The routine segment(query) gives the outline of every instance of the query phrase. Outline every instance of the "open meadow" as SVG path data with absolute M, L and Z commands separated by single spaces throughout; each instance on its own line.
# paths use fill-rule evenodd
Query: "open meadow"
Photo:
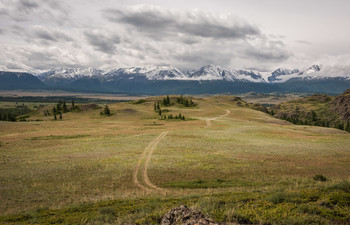
M 170 96 L 170 106 L 161 105 L 162 115 L 153 109 L 156 101 L 163 101 L 163 96 L 147 98 L 143 101 L 108 103 L 111 115 L 101 115 L 104 105 L 78 105 L 80 110 L 64 113 L 62 120 L 53 120 L 53 116 L 44 116 L 44 111 L 53 109 L 51 104 L 31 114 L 29 122 L 0 122 L 0 223 L 32 223 L 37 224 L 58 223 L 75 224 L 79 223 L 96 224 L 158 224 L 162 216 L 171 208 L 184 204 L 202 211 L 217 221 L 229 223 L 282 224 L 309 224 L 350 223 L 350 134 L 337 129 L 293 124 L 273 117 L 265 113 L 244 107 L 232 96 L 220 96 L 193 98 L 194 105 L 189 107 L 176 103 L 176 96 Z M 171 114 L 175 116 L 181 113 L 186 119 L 159 119 Z M 314 180 L 315 175 L 323 175 L 327 181 Z

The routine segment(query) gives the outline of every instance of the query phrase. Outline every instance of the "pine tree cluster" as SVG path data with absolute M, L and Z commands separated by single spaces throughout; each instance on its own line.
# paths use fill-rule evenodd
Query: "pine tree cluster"
M 174 119 L 179 120 L 186 120 L 184 115 L 181 114 L 181 113 L 178 115 L 173 116 L 172 114 L 171 114 L 167 116 L 166 115 L 162 116 L 161 117 L 162 120 L 166 120 L 166 119 L 170 120 Z
M 186 107 L 191 107 L 196 105 L 192 100 L 192 99 L 185 98 L 181 95 L 180 97 L 177 97 L 177 103 L 180 104 L 181 104 Z
M 57 116 L 59 116 L 59 119 L 62 120 L 63 118 L 63 113 L 66 113 L 75 110 L 79 108 L 75 106 L 74 100 L 73 99 L 71 105 L 70 110 L 68 107 L 65 100 L 59 100 L 59 102 L 53 107 L 52 112 L 53 118 L 54 116 L 54 120 L 57 120 Z M 48 110 L 45 110 L 44 113 L 45 116 L 50 116 L 51 114 Z
M 167 97 L 163 98 L 163 102 L 162 102 L 164 106 L 170 106 L 170 98 L 168 94 Z

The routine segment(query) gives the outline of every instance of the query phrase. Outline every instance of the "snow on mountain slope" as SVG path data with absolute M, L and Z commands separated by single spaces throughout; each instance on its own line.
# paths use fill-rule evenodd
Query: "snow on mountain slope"
M 271 82 L 280 81 L 278 80 L 283 80 L 283 77 L 286 77 L 286 75 L 296 74 L 300 72 L 298 69 L 286 69 L 278 68 L 277 70 L 273 71 L 269 77 L 268 76 L 268 81 Z
M 91 78 L 100 80 L 102 82 L 110 82 L 118 80 L 133 80 L 137 79 L 148 80 L 168 80 L 213 81 L 243 82 L 266 83 L 282 83 L 292 79 L 305 79 L 309 80 L 342 77 L 340 78 L 350 79 L 350 67 L 324 67 L 321 65 L 314 65 L 303 70 L 295 69 L 286 69 L 280 68 L 270 73 L 262 73 L 244 70 L 231 69 L 214 65 L 207 65 L 195 70 L 187 71 L 185 72 L 173 66 L 151 66 L 114 69 L 109 71 L 105 71 L 92 68 L 56 68 L 44 73 L 38 74 L 36 75 L 41 81 L 55 83 L 60 82 L 69 83 L 84 78 Z
M 59 78 L 72 80 L 76 80 L 84 77 L 88 77 L 101 76 L 104 72 L 105 71 L 95 69 L 90 67 L 91 68 L 65 68 L 61 67 L 59 68 L 55 68 L 47 72 L 36 75 L 39 79 L 44 80 L 52 78 Z
M 259 73 L 255 73 L 251 71 L 239 70 L 230 69 L 223 67 L 222 67 L 215 65 L 209 65 L 201 67 L 199 70 L 194 70 L 187 73 L 189 77 L 188 80 L 216 80 L 235 81 L 239 81 L 260 82 L 264 82 L 264 81 Z
M 136 67 L 126 68 L 122 68 L 117 70 L 111 71 L 106 74 L 109 76 L 117 76 L 123 74 L 127 74 L 131 76 L 144 76 L 149 80 L 186 80 L 187 76 L 181 71 L 177 68 L 172 66 L 159 66 L 153 67 L 151 66 L 141 67 L 135 68 Z
M 336 66 L 330 67 L 325 67 L 321 65 L 312 65 L 312 66 L 304 69 L 300 71 L 297 69 L 292 70 L 286 69 L 278 69 L 272 73 L 270 77 L 268 77 L 269 82 L 274 83 L 283 83 L 291 79 L 317 80 L 333 78 L 337 78 L 350 79 L 350 67 L 340 67 Z

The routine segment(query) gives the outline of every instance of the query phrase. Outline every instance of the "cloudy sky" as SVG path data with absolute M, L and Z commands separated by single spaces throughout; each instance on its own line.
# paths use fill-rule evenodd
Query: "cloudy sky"
M 135 66 L 156 65 L 173 65 L 182 69 L 198 68 L 207 64 L 214 64 L 231 68 L 270 71 L 279 67 L 294 68 L 302 68 L 313 64 L 336 65 L 350 65 L 350 0 L 296 0 L 292 1 L 270 0 L 179 0 L 175 1 L 161 0 L 150 0 L 146 1 L 130 0 L 0 0 L 0 70 L 25 71 L 35 72 L 48 70 L 54 67 L 93 67 L 104 69 Z

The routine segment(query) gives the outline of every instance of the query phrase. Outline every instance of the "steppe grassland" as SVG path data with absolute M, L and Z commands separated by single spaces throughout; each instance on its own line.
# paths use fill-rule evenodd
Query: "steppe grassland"
M 132 177 L 137 161 L 147 145 L 163 131 L 170 131 L 168 135 L 162 140 L 154 152 L 148 172 L 152 182 L 169 190 L 169 195 L 187 195 L 242 190 L 288 188 L 313 185 L 312 176 L 319 173 L 331 178 L 332 182 L 337 182 L 341 179 L 349 179 L 350 171 L 349 134 L 334 129 L 304 126 L 297 126 L 275 119 L 264 113 L 236 106 L 231 97 L 216 97 L 194 100 L 200 104 L 193 108 L 184 108 L 176 106 L 169 107 L 168 115 L 181 113 L 192 120 L 184 121 L 161 120 L 153 110 L 153 101 L 162 99 L 154 97 L 142 104 L 118 103 L 109 105 L 114 115 L 108 117 L 99 115 L 99 110 L 89 110 L 82 112 L 64 114 L 64 121 L 53 121 L 49 118 L 39 115 L 33 116 L 47 121 L 15 123 L 0 122 L 0 140 L 3 144 L 0 148 L 1 203 L 0 210 L 3 214 L 14 213 L 40 207 L 60 207 L 86 201 L 94 201 L 118 198 L 138 198 L 147 194 L 133 184 Z M 205 119 L 216 117 L 225 113 L 222 108 L 232 111 L 228 116 L 211 122 L 213 126 L 206 128 Z

